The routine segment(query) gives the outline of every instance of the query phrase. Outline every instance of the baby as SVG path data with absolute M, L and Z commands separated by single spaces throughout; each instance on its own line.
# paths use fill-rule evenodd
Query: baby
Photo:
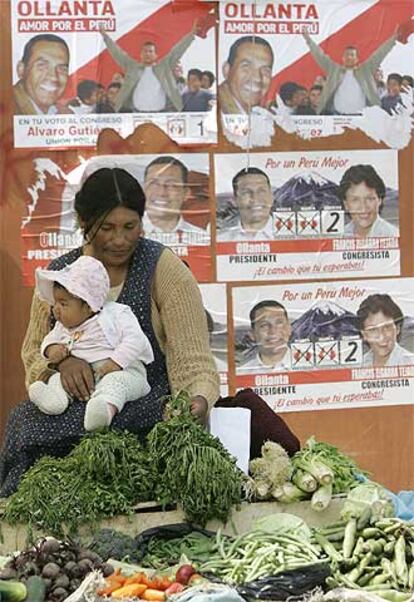
M 152 362 L 154 358 L 150 343 L 133 312 L 128 306 L 115 302 L 106 301 L 110 287 L 108 274 L 102 263 L 93 257 L 82 256 L 60 271 L 36 269 L 36 287 L 38 294 L 52 306 L 56 324 L 41 344 L 41 354 L 56 366 L 70 355 L 87 361 L 93 369 L 96 386 L 86 406 L 84 421 L 85 429 L 89 431 L 109 426 L 116 412 L 121 411 L 127 401 L 135 400 L 148 394 L 150 390 L 144 365 Z M 55 372 L 46 383 L 37 380 L 28 387 L 29 398 L 42 412 L 52 415 L 62 414 L 67 408 L 71 398 L 61 384 L 60 373 Z

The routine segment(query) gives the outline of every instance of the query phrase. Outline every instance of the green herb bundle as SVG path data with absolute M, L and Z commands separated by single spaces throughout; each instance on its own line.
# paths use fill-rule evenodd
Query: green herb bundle
M 241 503 L 243 477 L 236 465 L 235 459 L 230 456 L 218 439 L 213 437 L 200 425 L 195 420 L 190 411 L 190 400 L 188 394 L 182 392 L 170 399 L 166 407 L 167 421 L 156 424 L 148 437 L 149 455 L 150 461 L 159 476 L 156 490 L 157 498 L 165 505 L 172 502 L 179 502 L 183 507 L 187 520 L 202 525 L 214 517 L 226 523 L 232 507 Z
M 94 525 L 100 518 L 130 513 L 136 503 L 151 500 L 154 488 L 154 475 L 148 463 L 147 454 L 134 434 L 111 431 L 86 436 L 65 458 L 43 457 L 25 474 L 16 493 L 9 498 L 5 512 L 4 520 L 11 524 L 26 522 L 29 526 L 60 537 L 64 534 L 65 524 L 69 533 L 75 533 L 80 525 L 86 523 Z
M 190 400 L 187 394 L 181 393 L 169 400 L 165 422 L 158 423 L 148 437 L 148 448 L 144 448 L 133 433 L 112 431 L 88 435 L 64 458 L 43 457 L 25 474 L 16 493 L 9 498 L 5 510 L 4 520 L 10 524 L 28 523 L 30 531 L 37 529 L 60 538 L 66 533 L 75 534 L 81 524 L 96 525 L 101 518 L 131 513 L 137 503 L 156 499 L 165 505 L 178 502 L 183 506 L 187 520 L 202 524 L 213 518 L 226 521 L 233 505 L 240 504 L 242 493 L 242 473 L 237 469 L 235 461 L 227 452 L 219 441 L 208 434 L 204 428 L 196 423 L 190 411 Z

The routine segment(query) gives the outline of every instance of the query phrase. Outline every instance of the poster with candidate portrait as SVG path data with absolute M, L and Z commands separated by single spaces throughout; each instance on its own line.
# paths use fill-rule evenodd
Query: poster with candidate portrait
M 235 379 L 237 388 L 251 387 L 268 402 L 275 411 L 282 412 L 412 404 L 414 398 L 414 278 L 320 283 L 251 286 L 232 288 L 232 317 L 234 329 Z
M 216 260 L 218 281 L 253 281 L 274 280 L 280 278 L 292 280 L 317 280 L 342 277 L 389 276 L 400 274 L 398 163 L 397 151 L 389 149 L 356 151 L 307 151 L 284 153 L 254 153 L 247 164 L 245 154 L 215 155 L 216 217 Z
M 242 147 L 270 145 L 276 124 L 287 131 L 308 138 L 323 137 L 342 133 L 346 128 L 359 129 L 375 140 L 385 142 L 390 148 L 404 148 L 410 141 L 412 125 L 411 118 L 413 98 L 414 9 L 412 2 L 379 2 L 375 0 L 306 0 L 300 3 L 287 2 L 278 3 L 261 0 L 257 2 L 220 2 L 219 72 L 218 101 L 224 133 L 230 141 Z
M 82 160 L 70 169 L 47 158 L 34 159 L 33 182 L 27 191 L 26 207 L 22 220 L 23 264 L 24 285 L 33 286 L 35 267 L 46 267 L 49 261 L 83 244 L 83 233 L 79 226 L 74 209 L 75 195 L 84 180 L 98 169 L 106 167 L 125 169 L 136 178 L 143 188 L 146 198 L 145 212 L 142 221 L 144 237 L 158 241 L 171 248 L 186 264 L 199 282 L 209 282 L 212 278 L 212 267 L 210 235 L 209 160 L 207 153 L 178 155 L 104 155 Z
M 211 284 L 201 284 L 200 289 L 203 303 L 206 314 L 211 349 L 220 378 L 220 393 L 222 397 L 228 396 L 228 350 L 227 346 L 228 342 L 227 321 L 227 296 L 225 284 L 209 283 Z
M 176 141 L 183 144 L 216 142 L 215 43 L 215 20 L 212 5 L 201 3 L 177 3 L 171 0 L 102 0 L 92 1 L 56 0 L 32 2 L 12 0 L 11 7 L 14 119 L 14 139 L 16 147 L 60 148 L 94 146 L 100 131 L 110 127 L 123 136 L 130 135 L 139 124 L 153 122 Z

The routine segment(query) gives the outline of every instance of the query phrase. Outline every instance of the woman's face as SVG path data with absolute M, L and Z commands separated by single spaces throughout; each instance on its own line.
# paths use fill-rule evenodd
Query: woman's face
M 381 311 L 375 313 L 369 314 L 364 323 L 362 332 L 364 340 L 367 342 L 374 356 L 374 365 L 384 365 L 391 354 L 397 342 L 397 337 L 399 333 L 399 328 L 395 323 L 392 317 L 386 315 Z
M 110 212 L 102 223 L 98 221 L 97 228 L 93 227 L 88 235 L 91 242 L 87 244 L 91 251 L 93 256 L 101 261 L 107 268 L 114 267 L 121 267 L 127 265 L 134 251 L 142 232 L 141 219 L 136 211 L 123 207 L 117 207 Z
M 357 184 L 351 184 L 345 195 L 344 205 L 350 216 L 357 232 L 361 236 L 366 235 L 378 217 L 382 202 L 375 189 L 367 186 L 365 182 Z

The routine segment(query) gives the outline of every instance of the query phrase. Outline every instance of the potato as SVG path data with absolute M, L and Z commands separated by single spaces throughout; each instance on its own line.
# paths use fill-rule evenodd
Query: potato
M 55 579 L 59 576 L 61 568 L 55 563 L 49 562 L 43 568 L 42 573 L 42 577 L 53 579 Z

